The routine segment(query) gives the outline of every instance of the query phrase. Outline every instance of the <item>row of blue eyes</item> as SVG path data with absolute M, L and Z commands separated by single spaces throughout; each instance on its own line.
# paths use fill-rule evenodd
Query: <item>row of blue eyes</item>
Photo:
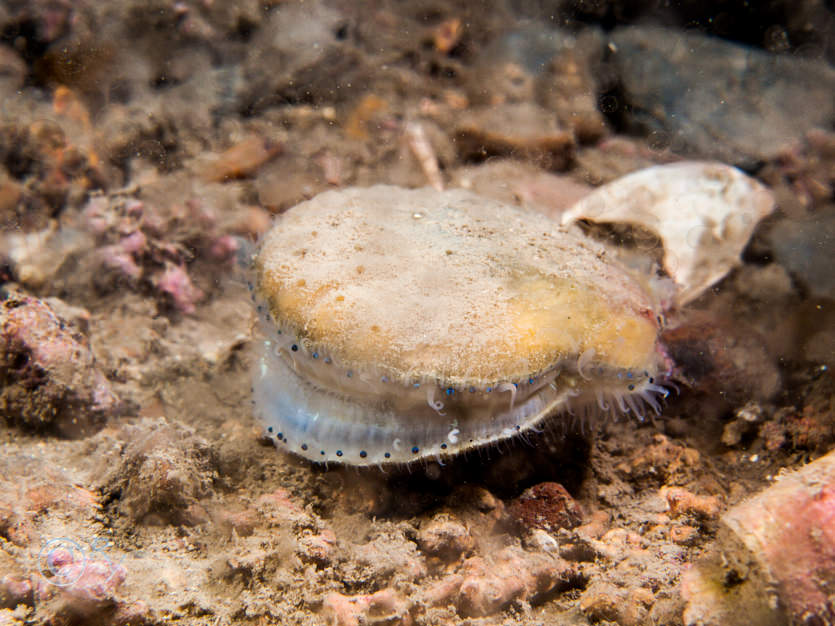
M 282 432 L 276 433 L 276 438 L 284 443 L 288 443 Z M 420 452 L 420 448 L 418 446 L 414 446 L 411 450 L 414 455 Z M 367 452 L 363 449 L 358 455 L 362 458 L 367 458 Z M 338 458 L 343 456 L 343 450 L 337 450 L 335 454 Z M 299 447 L 304 451 L 308 451 L 308 445 L 304 443 Z M 446 443 L 441 443 L 440 448 L 444 450 L 448 448 Z M 388 452 L 384 452 L 384 458 L 390 458 L 391 454 Z M 319 454 L 325 457 L 326 452 L 322 449 Z M 273 433 L 273 427 L 268 427 L 268 432 Z

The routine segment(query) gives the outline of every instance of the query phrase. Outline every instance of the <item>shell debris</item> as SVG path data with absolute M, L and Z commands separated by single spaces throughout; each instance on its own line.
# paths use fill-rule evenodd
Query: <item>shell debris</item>
M 625 176 L 599 188 L 578 202 L 562 215 L 562 223 L 567 225 L 582 219 L 598 222 L 630 223 L 644 227 L 661 237 L 664 247 L 664 268 L 674 280 L 678 289 L 678 304 L 685 304 L 693 300 L 740 263 L 740 255 L 758 223 L 774 209 L 774 198 L 768 189 L 736 168 L 719 163 L 693 161 L 650 167 Z

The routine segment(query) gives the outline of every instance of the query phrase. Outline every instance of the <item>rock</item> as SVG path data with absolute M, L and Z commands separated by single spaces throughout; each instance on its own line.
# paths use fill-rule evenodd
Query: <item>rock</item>
M 191 526 L 207 522 L 207 514 L 198 501 L 211 495 L 215 474 L 212 463 L 213 453 L 209 444 L 186 427 L 170 424 L 163 419 L 144 419 L 135 426 L 126 427 L 121 434 L 125 442 L 116 461 L 105 456 L 104 460 L 110 467 L 102 472 L 101 487 L 107 494 L 119 494 L 117 507 L 128 523 L 170 524 Z
M 749 436 L 757 430 L 757 425 L 763 421 L 764 415 L 763 409 L 758 402 L 752 401 L 739 409 L 735 413 L 735 419 L 725 424 L 721 439 L 723 444 L 730 447 L 738 445 L 745 437 Z
M 436 515 L 427 523 L 421 525 L 417 535 L 417 542 L 421 550 L 426 554 L 437 557 L 445 561 L 453 561 L 457 559 L 463 554 L 470 551 L 474 545 L 474 541 L 465 525 L 449 513 L 441 513 Z
M 410 626 L 412 621 L 409 611 L 410 603 L 389 587 L 371 594 L 363 594 L 352 596 L 343 595 L 335 592 L 326 596 L 323 605 L 323 614 L 328 617 L 332 626 L 358 626 L 362 625 L 375 626 Z
M 368 84 L 361 74 L 366 70 L 361 54 L 339 35 L 343 16 L 322 1 L 308 4 L 289 4 L 272 11 L 249 48 L 250 54 L 243 65 L 244 80 L 240 83 L 244 86 L 238 96 L 239 108 L 251 112 L 260 111 L 271 105 L 287 102 L 302 101 L 318 104 L 344 101 Z
M 528 529 L 538 528 L 550 532 L 555 532 L 562 528 L 569 529 L 577 526 L 583 522 L 583 510 L 562 485 L 552 482 L 544 482 L 529 488 L 510 504 L 508 508 L 509 515 L 522 527 Z
M 508 103 L 530 102 L 535 99 L 537 81 L 546 80 L 550 61 L 558 53 L 574 45 L 574 37 L 565 30 L 549 28 L 540 23 L 530 22 L 519 27 L 510 29 L 502 34 L 480 51 L 475 62 L 474 80 L 469 89 L 473 103 L 494 105 Z
M 771 158 L 812 128 L 829 128 L 835 116 L 835 101 L 831 96 L 835 88 L 835 70 L 823 63 L 790 56 L 773 54 L 698 34 L 651 27 L 626 27 L 615 30 L 611 38 L 612 62 L 620 78 L 626 100 L 623 111 L 629 124 L 666 133 L 673 151 L 738 164 L 748 164 Z
M 672 517 L 676 518 L 683 515 L 688 515 L 703 520 L 709 520 L 717 517 L 721 507 L 721 500 L 716 496 L 703 496 L 694 494 L 681 487 L 666 487 L 661 487 L 660 494 L 667 502 Z
M 528 103 L 520 103 L 486 107 L 475 110 L 461 118 L 455 130 L 455 140 L 460 157 L 465 160 L 483 161 L 492 156 L 513 156 L 532 161 L 544 169 L 561 170 L 568 168 L 573 155 L 574 141 L 571 133 L 559 127 L 553 114 L 538 106 Z
M 780 373 L 760 334 L 742 321 L 734 321 L 713 313 L 696 311 L 681 319 L 677 325 L 664 331 L 662 340 L 683 379 L 694 388 L 715 398 L 719 396 L 732 403 L 741 403 L 753 400 L 765 400 L 771 397 L 778 391 L 780 384 Z
M 759 624 L 766 626 L 785 624 L 829 624 L 835 622 L 835 607 L 832 602 L 832 589 L 835 584 L 835 453 L 830 453 L 795 472 L 781 476 L 774 485 L 723 514 L 717 537 L 708 555 L 684 573 L 681 593 L 688 602 L 683 616 L 685 624 L 696 626 Z
M 454 171 L 452 176 L 453 184 L 504 203 L 526 207 L 542 213 L 558 221 L 562 213 L 593 190 L 590 186 L 577 182 L 572 177 L 548 172 L 532 164 L 508 159 L 492 159 L 482 164 L 460 168 Z
M 572 130 L 577 142 L 581 144 L 595 143 L 608 134 L 609 130 L 605 119 L 598 105 L 597 95 L 601 87 L 594 72 L 602 46 L 601 42 L 602 36 L 598 31 L 587 29 L 580 33 L 576 39 L 570 37 L 568 45 L 556 53 L 548 65 L 546 72 L 537 81 L 536 90 L 538 97 L 538 102 L 546 108 L 555 112 L 561 125 Z
M 769 228 L 767 238 L 770 244 L 775 260 L 780 264 L 806 288 L 812 297 L 835 299 L 835 274 L 832 270 L 832 251 L 835 246 L 835 205 L 828 205 L 825 209 L 809 216 L 804 220 L 788 218 L 780 219 Z
M 529 553 L 514 547 L 507 547 L 489 559 L 478 556 L 472 557 L 465 562 L 461 573 L 463 577 L 458 588 L 456 603 L 462 616 L 477 617 L 495 614 L 515 600 L 529 600 L 558 589 L 571 587 L 575 574 L 571 567 L 559 557 L 541 553 Z
M 84 336 L 71 330 L 63 319 L 56 315 L 46 302 L 33 297 L 10 293 L 0 305 L 0 409 L 8 422 L 31 430 L 47 430 L 68 438 L 84 436 L 98 429 L 111 417 L 118 414 L 121 406 L 108 381 L 97 366 L 95 358 Z

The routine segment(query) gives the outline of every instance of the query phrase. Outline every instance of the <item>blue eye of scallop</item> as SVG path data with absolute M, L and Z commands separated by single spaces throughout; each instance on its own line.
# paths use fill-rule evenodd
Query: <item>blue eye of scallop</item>
M 414 446 L 412 449 L 412 453 L 415 454 L 417 454 L 419 452 L 419 448 L 418 446 Z
M 359 454 L 361 458 L 365 458 L 367 457 L 367 453 L 364 449 L 362 452 L 361 450 Z
M 301 447 L 301 449 L 306 451 L 308 448 L 307 444 L 302 444 Z
M 343 452 L 341 450 L 337 450 L 336 453 L 337 456 L 339 457 L 343 456 Z
M 441 449 L 445 449 L 447 448 L 447 444 L 446 443 L 442 443 L 440 446 Z
M 450 396 L 454 394 L 454 389 L 451 387 L 450 387 L 446 389 L 446 395 Z
M 384 455 L 385 458 L 390 458 L 391 456 L 392 455 L 388 452 L 385 452 Z
M 311 354 L 314 359 L 318 359 L 318 355 L 319 356 L 317 352 L 315 352 Z
M 295 352 L 299 350 L 298 345 L 294 344 L 291 346 L 291 350 Z

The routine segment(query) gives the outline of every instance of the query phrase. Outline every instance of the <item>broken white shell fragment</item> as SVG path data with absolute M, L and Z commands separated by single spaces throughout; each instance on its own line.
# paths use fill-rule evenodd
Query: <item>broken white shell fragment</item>
M 774 198 L 768 189 L 736 168 L 719 163 L 693 161 L 650 167 L 625 176 L 599 188 L 578 202 L 562 215 L 564 225 L 583 219 L 595 222 L 624 223 L 636 225 L 655 233 L 662 241 L 664 248 L 663 267 L 676 283 L 678 289 L 677 300 L 680 305 L 690 302 L 723 277 L 740 262 L 740 255 L 758 222 L 774 209 Z

